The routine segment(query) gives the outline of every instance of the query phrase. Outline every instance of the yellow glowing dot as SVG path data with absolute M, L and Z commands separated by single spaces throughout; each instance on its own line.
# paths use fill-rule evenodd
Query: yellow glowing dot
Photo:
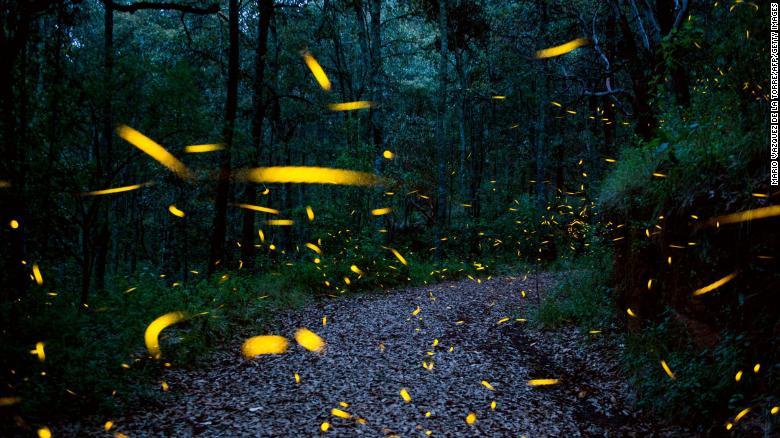
M 107 421 L 104 425 L 104 429 L 105 431 L 109 431 L 113 426 L 113 422 L 111 421 Z
M 10 228 L 14 229 L 18 229 L 19 227 L 19 223 L 17 220 L 13 219 L 9 222 L 9 224 Z
M 327 432 L 330 427 L 330 424 L 327 422 L 323 422 L 320 427 L 321 431 L 323 432 Z
M 760 363 L 756 363 L 753 368 L 754 373 L 758 373 L 760 369 L 761 366 Z
M 627 309 L 626 311 L 629 316 L 633 317 L 637 317 L 637 316 L 632 309 L 628 308 Z
M 406 403 L 410 403 L 411 401 L 411 397 L 407 389 L 405 388 L 401 388 L 399 392 L 399 393 L 402 398 Z
M 384 158 L 389 160 L 394 158 L 395 154 L 392 152 L 388 150 L 386 150 L 383 152 L 383 156 Z
M 779 411 L 780 413 L 780 406 L 773 406 L 770 411 L 770 412 L 772 415 L 776 415 Z
M 477 417 L 475 413 L 472 412 L 468 414 L 465 419 L 466 423 L 470 425 L 476 422 Z
M 741 370 L 737 372 L 735 376 L 735 381 L 738 382 L 741 380 L 743 373 L 743 371 Z

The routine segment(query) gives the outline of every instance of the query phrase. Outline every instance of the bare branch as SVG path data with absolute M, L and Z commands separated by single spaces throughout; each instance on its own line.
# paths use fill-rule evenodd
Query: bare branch
M 102 0 L 104 4 L 117 11 L 123 12 L 134 13 L 140 10 L 146 10 L 150 9 L 161 10 L 173 10 L 185 13 L 204 15 L 218 13 L 220 9 L 218 4 L 212 4 L 206 7 L 197 7 L 184 4 L 164 2 L 150 2 L 144 1 L 128 4 L 122 4 L 116 3 L 110 0 Z

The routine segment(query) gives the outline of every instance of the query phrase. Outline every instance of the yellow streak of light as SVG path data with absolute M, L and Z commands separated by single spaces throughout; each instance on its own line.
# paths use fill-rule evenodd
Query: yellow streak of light
M 333 408 L 331 411 L 331 414 L 337 417 L 342 418 L 348 419 L 351 418 L 351 414 L 347 412 L 337 408 Z
M 252 337 L 246 340 L 241 347 L 242 355 L 247 358 L 251 358 L 259 355 L 274 354 L 281 354 L 287 351 L 288 345 L 287 339 L 281 336 L 273 335 L 263 335 Z
M 237 207 L 250 210 L 267 213 L 272 214 L 280 214 L 279 210 L 274 209 L 266 207 L 248 204 L 236 204 Z
M 146 347 L 152 357 L 158 360 L 161 356 L 161 352 L 159 346 L 159 335 L 161 331 L 169 326 L 179 322 L 186 318 L 186 313 L 179 311 L 164 314 L 156 319 L 146 328 L 144 336 Z
M 540 59 L 553 57 L 562 55 L 572 51 L 578 48 L 586 45 L 590 43 L 589 39 L 583 38 L 579 38 L 563 44 L 545 49 L 537 51 L 536 54 L 536 58 Z
M 95 196 L 112 194 L 125 192 L 135 190 L 150 184 L 148 183 L 144 183 L 142 184 L 138 184 L 107 189 L 86 192 L 79 194 L 82 196 Z
M 385 215 L 391 213 L 389 212 L 393 212 L 391 207 L 385 207 L 387 208 L 383 208 L 375 209 L 371 210 L 371 214 L 375 216 Z
M 41 272 L 39 267 L 37 264 L 33 264 L 32 269 L 33 274 L 36 284 L 41 285 L 43 284 L 43 280 Z
M 333 111 L 349 111 L 363 109 L 371 108 L 373 106 L 373 102 L 367 101 L 355 101 L 353 102 L 334 103 L 328 105 L 328 108 Z
M 309 52 L 305 51 L 303 55 L 304 60 L 307 66 L 310 70 L 321 87 L 323 89 L 327 91 L 331 91 L 331 83 L 328 78 L 326 74 L 318 62 Z
M 222 150 L 225 146 L 222 144 L 203 144 L 199 145 L 189 145 L 184 148 L 185 153 L 204 153 Z
M 399 392 L 399 393 L 402 398 L 406 403 L 410 403 L 412 399 L 407 389 L 405 388 L 401 388 Z
M 266 221 L 267 224 L 273 226 L 290 226 L 294 224 L 294 220 L 285 219 L 281 219 L 279 220 L 270 220 Z
M 281 166 L 277 167 L 271 167 L 248 169 L 239 173 L 237 178 L 260 183 L 297 183 L 371 186 L 379 184 L 384 180 L 379 177 L 370 173 L 332 168 L 301 166 Z
M 480 382 L 482 383 L 481 384 L 487 388 L 487 389 L 491 391 L 495 391 L 494 387 L 488 382 L 484 380 Z
M 388 248 L 401 263 L 405 265 L 408 265 L 408 263 L 404 257 L 396 250 L 392 248 Z
M 637 316 L 633 310 L 629 308 L 627 308 L 627 314 L 632 317 L 637 317 Z
M 310 206 L 307 206 L 306 209 L 307 217 L 309 221 L 313 221 L 315 217 L 313 210 Z
M 321 352 L 325 345 L 325 341 L 319 336 L 315 333 L 305 328 L 299 328 L 294 335 L 295 339 L 301 346 L 310 351 Z
M 192 176 L 190 170 L 181 162 L 161 146 L 135 129 L 125 125 L 120 125 L 117 129 L 117 134 L 122 138 L 152 157 L 163 165 L 171 170 L 180 177 L 186 179 Z
M 780 216 L 780 204 L 766 207 L 720 216 L 709 220 L 706 224 L 713 225 L 717 223 L 721 224 L 728 224 L 748 221 L 776 216 Z
M 554 385 L 559 383 L 559 379 L 554 379 L 550 378 L 548 379 L 532 379 L 527 382 L 529 386 L 545 386 Z
M 750 412 L 751 408 L 745 408 L 736 415 L 734 421 L 735 423 L 739 421 L 746 415 Z
M 676 379 L 675 375 L 671 370 L 667 363 L 666 364 L 665 360 L 661 360 L 661 365 L 667 375 L 672 379 Z
M 698 289 L 693 292 L 693 296 L 699 296 L 705 294 L 714 290 L 722 286 L 732 280 L 736 275 L 736 273 L 732 273 L 708 285 Z
M 500 95 L 497 95 L 490 97 L 494 100 L 503 100 L 507 97 L 506 96 Z
M 316 245 L 312 243 L 307 242 L 305 245 L 306 247 L 310 249 L 316 253 L 321 255 L 322 253 L 321 249 Z
M 10 406 L 19 403 L 22 399 L 18 397 L 0 397 L 0 407 Z
M 168 211 L 173 215 L 181 218 L 185 216 L 185 213 L 174 205 L 175 204 L 172 204 L 168 206 Z
M 363 271 L 358 267 L 355 265 L 351 265 L 350 270 L 355 273 L 362 276 L 365 275 Z

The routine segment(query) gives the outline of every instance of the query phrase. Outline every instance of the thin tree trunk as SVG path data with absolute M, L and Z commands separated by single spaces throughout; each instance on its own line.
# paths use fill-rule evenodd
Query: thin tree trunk
M 103 95 L 101 149 L 97 164 L 99 176 L 99 180 L 106 181 L 110 180 L 110 168 L 112 161 L 112 118 L 113 46 L 114 16 L 113 4 L 107 1 L 104 5 L 104 48 Z M 110 243 L 110 210 L 113 200 L 109 198 L 103 203 L 97 204 L 100 211 L 97 216 L 100 229 L 97 244 L 95 265 L 94 269 L 96 290 L 101 291 L 105 290 L 105 275 Z
M 448 49 L 448 41 L 447 0 L 439 0 L 439 15 L 438 20 L 440 47 L 438 102 L 437 106 L 438 118 L 435 131 L 436 143 L 437 189 L 436 218 L 436 256 L 442 256 L 440 239 L 443 235 L 446 217 L 447 203 L 447 180 L 446 176 L 447 146 L 445 127 L 447 115 L 447 75 L 449 54 Z
M 273 10 L 273 0 L 258 0 L 259 17 L 258 22 L 258 36 L 255 63 L 255 77 L 253 87 L 253 115 L 251 124 L 252 128 L 252 140 L 254 149 L 251 154 L 250 167 L 257 167 L 262 156 L 263 144 L 263 131 L 265 115 L 264 85 L 269 26 Z M 250 269 L 254 267 L 255 248 L 254 243 L 255 229 L 255 212 L 246 208 L 243 212 L 241 258 L 245 267 Z M 244 203 L 252 204 L 256 202 L 257 192 L 255 184 L 246 184 L 243 196 Z
M 220 168 L 216 191 L 215 204 L 215 214 L 212 227 L 211 246 L 208 268 L 208 273 L 212 274 L 225 257 L 225 245 L 227 221 L 227 204 L 230 188 L 231 158 L 231 152 L 234 134 L 237 105 L 239 62 L 239 21 L 238 0 L 229 0 L 229 38 L 228 61 L 228 75 L 224 123 L 222 136 L 225 147 L 220 153 Z

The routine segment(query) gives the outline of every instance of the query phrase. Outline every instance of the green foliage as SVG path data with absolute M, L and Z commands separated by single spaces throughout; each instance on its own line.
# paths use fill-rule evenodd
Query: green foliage
M 725 335 L 715 347 L 703 349 L 691 343 L 691 336 L 681 324 L 677 323 L 670 315 L 657 323 L 645 326 L 641 332 L 627 336 L 623 362 L 638 397 L 638 402 L 641 407 L 650 409 L 660 416 L 671 418 L 685 418 L 689 424 L 706 423 L 716 418 L 742 409 L 747 403 L 744 397 L 732 398 L 738 386 L 733 378 L 740 364 L 744 359 L 744 352 L 740 345 L 741 339 Z M 666 362 L 676 377 L 672 380 L 664 371 L 660 363 L 661 359 Z M 730 397 L 733 403 L 724 404 Z
M 567 263 L 560 267 L 562 279 L 553 291 L 544 298 L 534 316 L 535 322 L 545 329 L 552 329 L 565 324 L 576 324 L 586 330 L 602 330 L 611 325 L 615 318 L 615 307 L 613 301 L 613 290 L 610 286 L 611 282 L 611 253 L 600 248 L 596 250 L 578 260 L 574 263 Z
M 296 277 L 267 275 L 253 276 L 227 275 L 179 284 L 146 272 L 134 278 L 117 278 L 115 286 L 108 292 L 95 298 L 88 309 L 79 309 L 78 302 L 73 295 L 62 293 L 55 296 L 46 295 L 42 289 L 34 289 L 26 299 L 15 303 L 2 303 L 2 315 L 10 317 L 11 313 L 30 316 L 19 320 L 2 336 L 0 355 L 6 368 L 16 370 L 12 384 L 23 394 L 21 412 L 33 419 L 54 411 L 63 416 L 79 412 L 112 413 L 122 406 L 156 401 L 162 393 L 158 377 L 164 363 L 172 363 L 176 366 L 193 366 L 205 359 L 212 347 L 222 344 L 239 330 L 265 331 L 275 312 L 304 304 L 311 297 L 298 286 Z M 160 337 L 163 358 L 158 361 L 150 358 L 144 346 L 144 330 L 155 318 L 171 311 L 184 311 L 190 318 L 165 330 Z M 45 343 L 46 361 L 40 362 L 27 352 L 40 341 Z

